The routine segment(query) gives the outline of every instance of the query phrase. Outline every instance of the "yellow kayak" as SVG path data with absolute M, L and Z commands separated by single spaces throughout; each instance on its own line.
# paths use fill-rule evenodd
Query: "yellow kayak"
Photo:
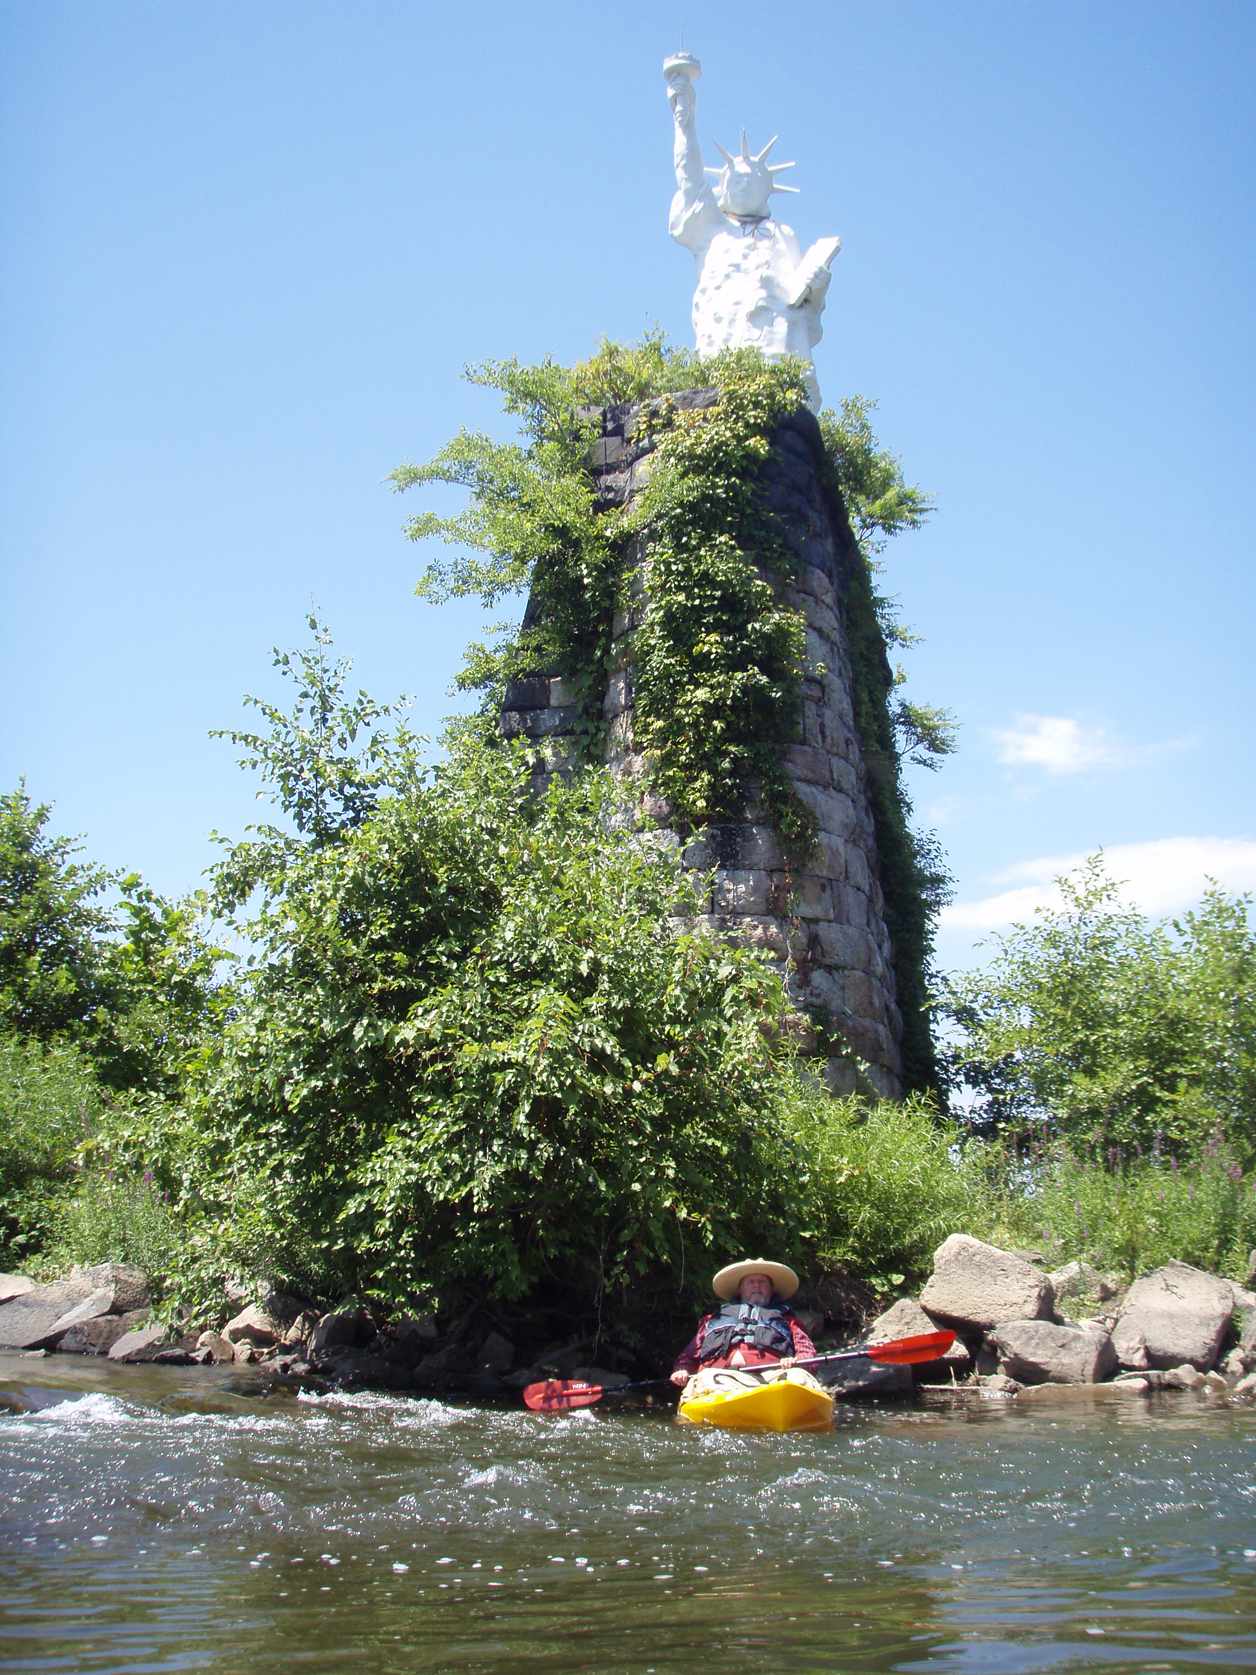
M 833 1424 L 834 1396 L 810 1374 L 801 1368 L 762 1368 L 748 1369 L 722 1368 L 699 1371 L 688 1383 L 679 1402 L 678 1415 L 681 1421 L 738 1430 L 768 1430 L 781 1431 L 829 1429 Z

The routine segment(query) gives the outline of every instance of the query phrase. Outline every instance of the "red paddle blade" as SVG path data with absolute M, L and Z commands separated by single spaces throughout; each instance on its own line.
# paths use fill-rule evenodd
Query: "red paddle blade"
M 902 1365 L 932 1361 L 942 1356 L 954 1343 L 956 1335 L 953 1331 L 945 1330 L 894 1340 L 884 1344 L 870 1346 L 865 1352 L 868 1358 L 877 1362 Z
M 559 1411 L 591 1405 L 601 1399 L 604 1393 L 604 1387 L 583 1381 L 546 1380 L 528 1385 L 522 1391 L 523 1401 L 528 1408 L 537 1411 Z

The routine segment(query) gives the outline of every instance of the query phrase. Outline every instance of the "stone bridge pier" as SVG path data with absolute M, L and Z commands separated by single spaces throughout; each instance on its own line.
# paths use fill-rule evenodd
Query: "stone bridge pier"
M 808 660 L 817 672 L 805 681 L 800 730 L 783 764 L 797 796 L 814 812 L 820 833 L 816 850 L 800 867 L 790 865 L 765 811 L 750 799 L 735 818 L 695 835 L 672 824 L 668 805 L 638 792 L 643 824 L 654 829 L 656 840 L 677 844 L 687 868 L 711 874 L 704 922 L 717 932 L 761 948 L 782 969 L 790 994 L 808 1020 L 799 1031 L 826 1058 L 826 1082 L 838 1093 L 864 1086 L 889 1097 L 902 1094 L 902 1029 L 864 751 L 855 725 L 845 603 L 861 560 L 843 507 L 822 476 L 823 446 L 817 420 L 805 409 L 779 424 L 764 472 L 765 496 L 798 560 L 796 581 L 772 580 L 779 596 L 806 617 Z M 648 572 L 638 556 L 627 606 L 615 617 L 612 663 L 603 701 L 607 763 L 628 785 L 638 779 L 644 763 L 633 738 L 632 633 L 650 609 Z M 608 509 L 627 504 L 648 479 L 654 442 L 638 405 L 602 409 L 594 457 L 601 503 Z M 559 671 L 510 683 L 501 715 L 503 733 L 545 742 L 552 771 L 562 771 L 577 715 Z M 706 406 L 718 399 L 714 390 L 696 390 L 669 398 L 679 407 Z

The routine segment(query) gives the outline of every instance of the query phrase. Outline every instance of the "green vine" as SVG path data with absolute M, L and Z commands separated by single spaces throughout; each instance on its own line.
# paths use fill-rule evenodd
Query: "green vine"
M 793 792 L 783 766 L 784 752 L 798 737 L 806 659 L 806 625 L 801 611 L 781 603 L 771 581 L 792 576 L 794 560 L 776 518 L 765 503 L 760 478 L 777 424 L 805 400 L 801 376 L 796 368 L 769 367 L 757 357 L 729 357 L 713 368 L 721 399 L 711 407 L 677 412 L 666 403 L 655 424 L 660 431 L 650 482 L 620 522 L 621 530 L 643 534 L 647 546 L 648 608 L 633 638 L 634 736 L 646 755 L 648 782 L 680 819 L 698 826 L 735 814 L 756 792 L 784 837 L 803 853 L 814 843 L 814 818 Z

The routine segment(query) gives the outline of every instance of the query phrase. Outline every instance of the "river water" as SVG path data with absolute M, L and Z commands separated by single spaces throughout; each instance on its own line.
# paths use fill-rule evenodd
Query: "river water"
M 431 1672 L 732 1670 L 962 1672 L 1242 1670 L 1256 1668 L 1256 1413 L 1187 1396 L 986 1404 L 974 1409 L 850 1405 L 832 1434 L 747 1437 L 675 1425 L 667 1411 L 604 1407 L 558 1415 L 383 1395 L 311 1395 L 269 1387 L 249 1369 L 112 1368 L 97 1362 L 0 1356 L 1 1666 L 9 1671 L 176 1672 Z

